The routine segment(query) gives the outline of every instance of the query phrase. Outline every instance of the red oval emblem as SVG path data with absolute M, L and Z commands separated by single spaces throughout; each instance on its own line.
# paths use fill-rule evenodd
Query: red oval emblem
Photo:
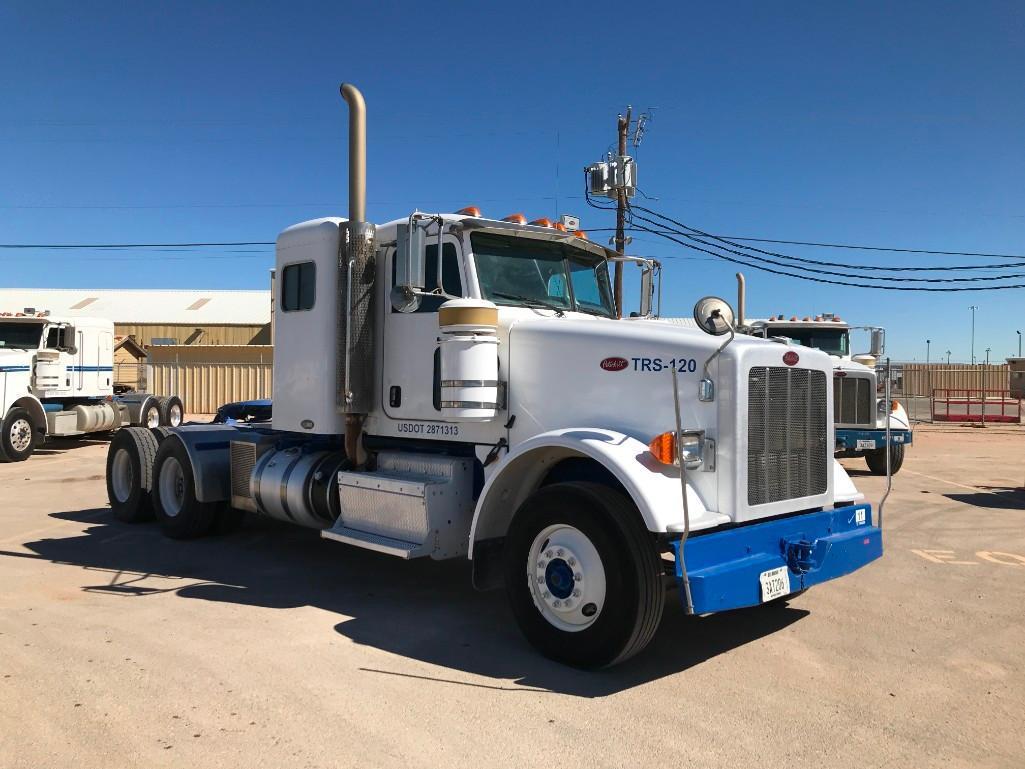
M 844 371 L 836 371 L 835 373 L 835 377 L 843 378 L 847 376 L 847 373 Z
M 793 351 L 787 351 L 783 356 L 783 361 L 786 365 L 791 366 L 796 365 L 799 361 L 799 357 L 797 353 Z
M 600 369 L 607 371 L 620 371 L 624 369 L 629 365 L 629 361 L 627 359 L 620 357 L 608 357 L 600 362 Z

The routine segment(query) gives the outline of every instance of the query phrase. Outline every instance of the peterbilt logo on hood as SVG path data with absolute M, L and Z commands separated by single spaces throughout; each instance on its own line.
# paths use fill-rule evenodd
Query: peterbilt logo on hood
M 796 365 L 799 361 L 799 355 L 795 352 L 791 350 L 787 352 L 783 355 L 783 361 L 786 365 L 791 366 Z
M 618 357 L 607 357 L 600 362 L 600 369 L 607 371 L 621 371 L 628 367 L 629 362 L 626 358 Z

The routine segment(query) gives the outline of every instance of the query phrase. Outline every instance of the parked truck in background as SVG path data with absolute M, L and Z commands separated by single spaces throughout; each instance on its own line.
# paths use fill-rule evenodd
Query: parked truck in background
M 360 91 L 341 86 L 350 111 L 349 218 L 329 217 L 297 224 L 280 233 L 276 245 L 277 307 L 271 423 L 186 425 L 158 434 L 138 427 L 117 432 L 108 451 L 107 488 L 114 514 L 131 522 L 154 514 L 167 536 L 186 538 L 232 527 L 243 511 L 317 529 L 324 538 L 399 558 L 472 559 L 472 581 L 478 589 L 504 588 L 525 637 L 546 656 L 587 669 L 614 664 L 644 649 L 659 625 L 668 589 L 676 590 L 687 613 L 703 614 L 773 602 L 860 568 L 882 555 L 882 534 L 868 505 L 833 456 L 831 358 L 820 350 L 789 347 L 731 332 L 731 309 L 723 300 L 704 299 L 694 309 L 699 328 L 682 328 L 658 319 L 652 300 L 660 266 L 655 260 L 625 257 L 543 220 L 485 218 L 479 210 L 409 215 L 377 226 L 365 220 L 365 117 Z M 618 318 L 608 268 L 618 258 L 640 269 L 641 296 L 636 317 Z
M 115 397 L 113 387 L 114 328 L 112 321 L 82 317 L 62 318 L 32 309 L 0 313 L 0 412 L 0 460 L 23 461 L 49 438 L 79 436 L 113 431 L 123 425 L 176 426 L 182 423 L 184 405 L 177 396 L 159 398 L 145 393 L 131 393 Z
M 766 320 L 749 320 L 745 329 L 752 335 L 806 348 L 815 348 L 827 353 L 833 361 L 833 408 L 837 457 L 864 457 L 870 471 L 876 475 L 886 475 L 886 428 L 889 421 L 891 471 L 896 474 L 901 468 L 907 446 L 911 445 L 913 437 L 908 414 L 899 400 L 882 398 L 876 370 L 879 358 L 884 353 L 885 331 L 879 327 L 859 327 L 870 333 L 872 341 L 871 352 L 854 355 L 852 345 L 852 327 L 835 314 L 825 312 L 821 315 L 785 318 L 781 313 Z

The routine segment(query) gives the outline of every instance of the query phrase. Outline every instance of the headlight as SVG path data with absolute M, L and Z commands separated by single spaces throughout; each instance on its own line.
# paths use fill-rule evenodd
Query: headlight
M 675 431 L 664 432 L 653 438 L 649 445 L 649 451 L 660 463 L 665 464 L 679 465 L 679 458 L 677 452 L 677 442 L 679 442 L 679 452 L 682 456 L 686 469 L 697 469 L 702 466 L 705 446 L 704 430 L 686 430 L 679 433 Z

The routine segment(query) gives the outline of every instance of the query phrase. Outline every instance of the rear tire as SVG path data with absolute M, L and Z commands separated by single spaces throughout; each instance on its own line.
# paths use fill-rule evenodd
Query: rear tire
M 155 458 L 158 448 L 157 440 L 147 428 L 137 427 L 128 427 L 116 431 L 110 441 L 106 465 L 106 483 L 109 501 L 115 518 L 123 522 L 134 523 L 152 519 L 153 511 L 150 496 Z
M 145 404 L 143 409 L 140 414 L 140 426 L 151 429 L 157 428 L 161 423 L 161 416 L 160 401 L 155 398 L 150 398 Z
M 26 460 L 34 451 L 37 441 L 36 431 L 31 415 L 27 409 L 20 407 L 11 408 L 2 421 L 0 440 L 0 457 L 10 462 L 17 462 Z
M 524 502 L 512 522 L 505 546 L 505 583 L 511 607 L 523 634 L 545 656 L 568 665 L 587 669 L 602 668 L 621 662 L 642 650 L 652 640 L 660 622 L 665 602 L 661 563 L 653 536 L 646 530 L 634 505 L 616 490 L 595 483 L 569 482 L 542 487 Z
M 865 454 L 866 462 L 871 473 L 875 475 L 886 475 L 886 447 L 874 450 Z M 890 446 L 891 456 L 891 474 L 895 475 L 900 469 L 904 461 L 905 449 L 905 444 L 894 444 Z
M 169 437 L 160 444 L 154 463 L 152 497 L 155 517 L 168 537 L 176 539 L 188 539 L 206 535 L 213 527 L 220 504 L 200 502 L 196 497 L 194 475 L 189 455 L 181 441 L 176 437 Z
M 164 426 L 175 427 L 180 426 L 184 420 L 184 409 L 182 401 L 178 396 L 169 396 L 160 399 L 159 405 L 160 415 L 160 424 Z

